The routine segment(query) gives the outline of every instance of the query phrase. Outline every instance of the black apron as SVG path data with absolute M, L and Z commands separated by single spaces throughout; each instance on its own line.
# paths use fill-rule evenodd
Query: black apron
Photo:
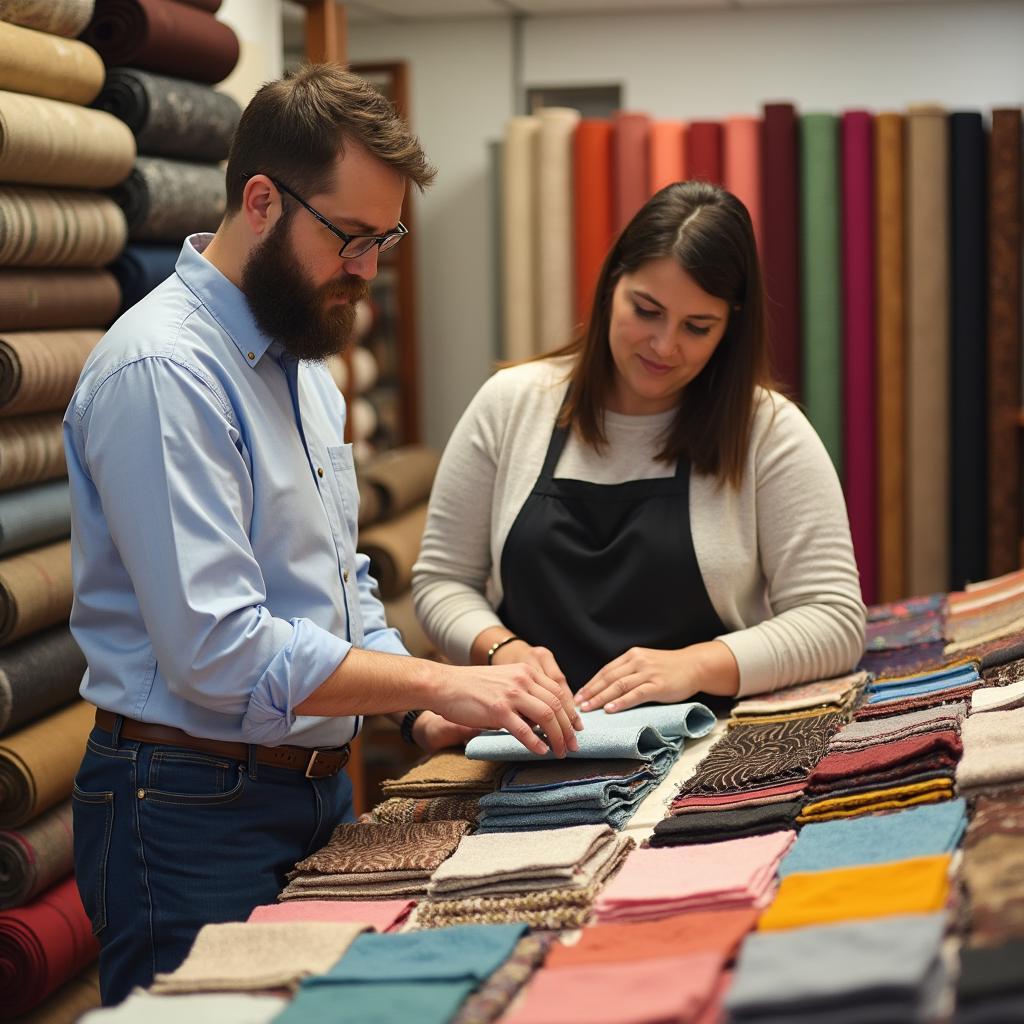
M 632 481 L 610 485 L 553 477 L 568 436 L 568 429 L 555 426 L 539 478 L 510 529 L 501 558 L 502 602 L 497 612 L 505 625 L 525 641 L 550 648 L 574 692 L 579 689 L 603 666 L 632 647 L 674 649 L 709 640 L 727 632 L 709 598 L 695 554 L 689 519 L 689 460 L 679 460 L 674 477 Z

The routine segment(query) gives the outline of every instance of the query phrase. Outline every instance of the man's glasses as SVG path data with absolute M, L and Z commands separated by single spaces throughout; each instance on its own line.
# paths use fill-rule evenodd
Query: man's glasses
M 408 229 L 400 222 L 394 230 L 382 235 L 349 234 L 336 226 L 282 182 L 271 176 L 266 175 L 278 190 L 285 193 L 297 202 L 323 225 L 342 241 L 339 256 L 346 259 L 359 258 L 376 245 L 382 253 L 393 247 L 408 233 Z

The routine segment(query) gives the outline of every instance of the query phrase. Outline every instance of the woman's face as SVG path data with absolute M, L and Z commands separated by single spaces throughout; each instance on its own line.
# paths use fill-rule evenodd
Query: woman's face
M 635 272 L 622 274 L 613 291 L 609 333 L 610 349 L 616 372 L 607 405 L 611 411 L 632 415 L 652 414 L 664 411 L 677 404 L 681 390 L 701 372 L 715 351 L 727 327 L 730 305 L 723 299 L 708 295 L 671 256 L 644 263 Z

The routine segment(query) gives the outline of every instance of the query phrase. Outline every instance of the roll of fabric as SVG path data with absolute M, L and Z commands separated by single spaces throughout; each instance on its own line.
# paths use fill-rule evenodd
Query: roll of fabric
M 96 328 L 79 330 L 7 332 L 0 336 L 0 415 L 7 416 L 50 411 L 64 411 L 72 395 L 86 358 L 104 334 Z
M 180 247 L 176 245 L 144 245 L 136 244 L 127 246 L 110 268 L 120 287 L 122 296 L 120 309 L 124 311 L 134 305 L 174 272 L 177 259 L 180 253 Z
M 987 448 L 987 242 L 986 233 L 987 203 L 987 139 L 982 115 L 977 112 L 958 112 L 950 115 L 951 277 L 951 311 L 950 334 L 952 393 L 952 461 L 950 472 L 952 507 L 951 586 L 962 587 L 967 581 L 983 579 L 988 571 L 987 542 L 988 453 Z
M 427 636 L 416 615 L 410 590 L 404 594 L 384 603 L 385 615 L 388 625 L 398 629 L 406 648 L 412 656 L 420 658 L 430 657 L 436 653 L 436 647 Z
M 721 123 L 708 121 L 692 121 L 688 126 L 686 137 L 687 152 L 686 161 L 688 177 L 692 180 L 701 180 L 721 185 L 724 179 L 723 168 L 723 132 Z
M 105 71 L 103 63 L 96 51 L 82 43 L 0 21 L 0 89 L 30 94 L 73 103 L 88 104 L 97 96 L 103 84 Z
M 124 180 L 130 172 L 135 156 L 135 142 L 129 129 L 120 121 L 107 113 L 49 99 L 0 90 L 0 180 L 14 183 L 90 188 L 109 188 Z
M 667 185 L 684 180 L 686 176 L 685 169 L 686 126 L 682 121 L 663 120 L 652 122 L 650 127 L 649 146 L 649 179 L 648 192 L 652 195 Z
M 649 197 L 649 140 L 651 120 L 647 114 L 617 111 L 612 122 L 612 177 L 614 200 L 614 224 L 616 233 L 621 232 Z
M 874 234 L 873 116 L 864 111 L 847 111 L 842 116 L 842 251 L 844 423 L 843 432 L 846 500 L 863 598 L 870 603 L 877 600 L 876 464 Z
M 904 474 L 906 450 L 904 389 L 905 385 L 905 314 L 904 169 L 904 118 L 898 113 L 880 113 L 875 120 L 875 166 L 876 414 L 878 550 L 878 599 L 892 602 L 908 593 L 905 570 L 905 513 Z
M 124 216 L 113 201 L 106 197 L 83 192 L 0 186 L 0 266 L 99 268 L 114 260 L 126 243 L 127 231 Z
M 0 494 L 0 557 L 70 536 L 70 499 L 68 482 L 61 480 Z
M 160 241 L 180 243 L 185 236 L 198 231 L 215 231 L 224 213 L 226 197 L 223 171 L 217 166 L 196 164 L 159 158 L 139 157 L 129 177 L 111 194 L 124 213 L 132 241 Z
M 0 1005 L 5 1006 L 5 1013 L 13 1016 L 31 1009 L 86 967 L 98 956 L 99 944 L 92 934 L 90 921 L 84 910 L 73 878 L 69 877 L 25 907 L 0 913 Z
M 842 480 L 844 475 L 843 454 L 842 327 L 839 164 L 839 134 L 837 117 L 829 112 L 803 115 L 800 124 L 801 173 L 801 247 L 804 257 L 802 284 L 802 321 L 803 400 L 808 417 L 828 451 Z
M 72 604 L 71 552 L 70 541 L 63 541 L 0 559 L 0 644 L 4 644 L 68 618 Z
M 744 203 L 750 215 L 759 249 L 763 252 L 761 146 L 762 125 L 760 120 L 751 116 L 735 116 L 727 118 L 724 124 L 723 157 L 723 182 L 726 188 Z
M 79 701 L 0 740 L 0 828 L 18 828 L 70 796 L 74 778 L 84 753 L 87 739 L 94 723 L 95 707 L 83 701 Z
M 512 117 L 506 124 L 502 169 L 503 306 L 504 310 L 503 355 L 506 359 L 515 360 L 527 358 L 536 352 L 536 304 L 534 267 L 537 193 L 535 168 L 539 120 L 533 116 Z
M 206 11 L 212 14 L 217 12 L 222 5 L 222 0 L 179 0 L 177 1 Z
M 233 30 L 206 11 L 175 0 L 97 0 L 94 16 L 82 36 L 84 41 L 95 48 L 108 66 L 128 65 L 164 74 L 213 84 L 221 81 L 231 73 L 239 59 L 239 41 Z
M 10 269 L 0 272 L 0 330 L 30 330 L 44 328 L 105 327 L 115 319 L 120 308 L 121 289 L 112 274 L 105 270 L 80 271 L 68 270 L 35 271 Z
M 763 227 L 763 259 L 772 369 L 779 387 L 789 397 L 800 401 L 802 379 L 801 368 L 799 207 L 799 170 L 796 113 L 794 106 L 788 103 L 766 104 L 763 109 L 762 193 Z
M 89 1011 L 98 1009 L 101 1005 L 98 966 L 91 966 L 65 984 L 31 1011 L 19 1018 L 19 1024 L 76 1024 Z
M 537 343 L 539 351 L 548 351 L 567 344 L 572 338 L 574 315 L 573 290 L 573 269 L 572 142 L 580 116 L 577 110 L 553 107 L 540 109 L 537 139 L 537 208 L 536 255 Z
M 1021 301 L 1022 259 L 1021 156 L 1022 117 L 1020 108 L 993 110 L 991 128 L 988 213 L 988 274 L 989 290 L 988 365 L 988 450 L 999 455 L 990 460 L 988 474 L 988 570 L 992 576 L 1017 568 L 1021 503 L 1017 414 L 1021 404 Z
M 71 801 L 67 800 L 20 829 L 0 830 L 0 910 L 23 905 L 48 888 L 73 872 L 72 811 Z
M 59 625 L 33 635 L 0 651 L 0 736 L 75 700 L 86 666 L 85 659 L 67 626 Z
M 907 322 L 906 387 L 907 460 L 906 467 L 908 588 L 915 594 L 949 589 L 950 429 L 949 276 L 949 167 L 947 118 L 941 107 L 912 106 L 907 116 L 906 153 Z
M 241 108 L 233 97 L 201 84 L 156 74 L 133 68 L 112 68 L 94 105 L 108 112 L 127 124 L 135 136 L 138 151 L 143 154 L 214 163 L 226 159 L 234 131 L 241 115 Z
M 613 159 L 612 150 L 613 129 L 609 120 L 585 119 L 578 124 L 574 137 L 573 186 L 575 236 L 575 285 L 576 321 L 585 323 L 589 315 L 594 291 L 604 259 L 615 237 L 612 174 Z
M 426 501 L 429 497 L 439 461 L 439 454 L 430 447 L 418 445 L 407 445 L 384 453 L 360 469 L 359 477 L 380 494 L 380 515 L 386 518 L 394 516 Z
M 0 0 L 0 19 L 43 32 L 68 38 L 76 37 L 84 30 L 93 14 L 95 0 Z
M 57 414 L 39 414 L 0 422 L 0 492 L 5 490 L 66 476 L 66 466 L 62 440 L 61 416 Z
M 393 519 L 370 527 L 363 532 L 360 541 L 360 550 L 370 558 L 372 574 L 378 582 L 381 596 L 387 600 L 397 597 L 410 587 L 412 568 L 418 556 L 427 514 L 427 504 L 423 503 Z

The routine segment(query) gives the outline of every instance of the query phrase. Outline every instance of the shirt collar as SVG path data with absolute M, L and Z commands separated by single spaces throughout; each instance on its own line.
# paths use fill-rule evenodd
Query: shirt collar
M 186 285 L 201 301 L 229 336 L 248 365 L 255 366 L 274 343 L 258 326 L 243 292 L 201 254 L 213 238 L 212 233 L 197 233 L 186 238 L 176 264 L 176 272 Z

